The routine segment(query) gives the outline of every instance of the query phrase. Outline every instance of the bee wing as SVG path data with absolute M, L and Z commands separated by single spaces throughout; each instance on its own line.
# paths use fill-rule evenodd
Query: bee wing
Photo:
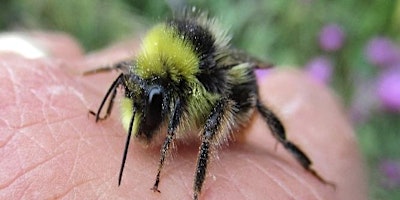
M 274 64 L 267 62 L 253 56 L 251 56 L 248 54 L 240 50 L 235 48 L 230 48 L 229 51 L 230 56 L 229 56 L 232 61 L 229 61 L 236 64 L 237 64 L 245 62 L 250 63 L 252 63 L 253 67 L 253 69 L 266 69 L 274 67 Z
M 123 72 L 124 73 L 128 73 L 130 69 L 134 64 L 134 61 L 123 61 L 115 64 L 104 66 L 90 70 L 83 72 L 84 77 L 85 76 L 100 73 L 113 71 L 111 70 L 119 70 Z

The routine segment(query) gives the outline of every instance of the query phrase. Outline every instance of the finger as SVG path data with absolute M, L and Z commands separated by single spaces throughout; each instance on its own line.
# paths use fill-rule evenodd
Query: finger
M 267 80 L 261 82 L 261 93 L 264 101 L 268 105 L 276 112 L 283 122 L 287 131 L 287 138 L 299 145 L 303 149 L 315 164 L 311 166 L 315 169 L 326 179 L 336 183 L 337 187 L 335 194 L 340 199 L 365 199 L 366 189 L 362 162 L 358 148 L 355 134 L 347 119 L 346 115 L 337 98 L 325 87 L 310 80 L 304 74 L 294 71 L 289 72 L 279 71 L 267 77 Z M 295 166 L 299 166 L 291 156 L 282 148 L 278 148 L 278 154 L 283 156 Z M 252 141 L 259 145 L 264 145 L 259 141 L 264 141 L 262 132 L 258 131 L 254 136 Z M 273 150 L 274 140 L 268 144 L 270 150 Z M 318 180 L 313 182 L 318 184 Z

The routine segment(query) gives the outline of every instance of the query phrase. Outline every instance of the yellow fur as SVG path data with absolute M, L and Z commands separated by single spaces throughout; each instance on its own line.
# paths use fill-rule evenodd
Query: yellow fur
M 133 115 L 133 112 L 132 107 L 133 109 L 132 102 L 133 102 L 132 99 L 126 98 L 126 97 L 121 100 L 121 110 L 122 124 L 127 133 L 128 132 L 130 123 L 130 121 Z M 141 118 L 141 113 L 136 113 L 135 116 L 132 129 L 132 135 L 135 136 L 138 132 L 139 123 Z
M 176 31 L 164 24 L 161 24 L 156 26 L 148 33 L 143 42 L 142 49 L 137 58 L 137 65 L 134 72 L 144 79 L 160 76 L 161 77 L 166 76 L 168 73 L 173 81 L 178 81 L 182 78 L 190 82 L 194 81 L 196 79 L 195 75 L 199 69 L 198 67 L 199 59 L 191 45 L 178 35 Z

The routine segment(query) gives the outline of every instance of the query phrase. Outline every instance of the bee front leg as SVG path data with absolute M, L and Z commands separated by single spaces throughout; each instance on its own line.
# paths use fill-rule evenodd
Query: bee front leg
M 177 127 L 178 127 L 184 108 L 183 102 L 179 99 L 178 99 L 175 104 L 172 116 L 171 117 L 168 126 L 167 136 L 164 141 L 163 145 L 160 151 L 160 158 L 157 175 L 156 174 L 156 179 L 154 185 L 151 189 L 155 192 L 161 192 L 157 189 L 159 184 L 161 171 L 163 167 L 165 160 L 165 159 L 168 154 L 170 147 L 171 142 L 174 140 L 175 132 Z
M 123 75 L 122 72 L 112 84 L 106 94 L 101 103 L 97 112 L 97 113 L 91 110 L 89 110 L 89 114 L 96 116 L 96 122 L 100 121 L 101 120 L 105 120 L 111 113 L 116 95 L 118 86 L 122 84 L 123 85 L 124 85 L 123 80 Z M 100 117 L 100 114 L 106 102 L 110 95 L 111 95 L 109 103 L 107 108 L 106 113 L 103 117 Z
M 196 170 L 195 174 L 194 189 L 194 194 L 193 199 L 197 200 L 201 192 L 202 187 L 205 179 L 207 167 L 209 161 L 210 153 L 220 141 L 222 141 L 226 138 L 230 131 L 230 126 L 229 124 L 233 117 L 231 112 L 232 108 L 232 104 L 229 100 L 221 99 L 217 103 L 207 120 L 201 137 L 202 141 L 199 151 Z

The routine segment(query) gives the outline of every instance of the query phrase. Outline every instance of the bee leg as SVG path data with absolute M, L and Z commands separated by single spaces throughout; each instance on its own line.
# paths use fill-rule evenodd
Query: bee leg
M 107 72 L 114 70 L 121 70 L 123 72 L 127 73 L 132 65 L 132 63 L 127 61 L 123 61 L 112 65 L 106 66 L 105 66 L 98 68 L 87 71 L 86 70 L 83 74 L 84 76 L 89 75 L 100 73 Z
M 98 110 L 97 113 L 91 110 L 89 110 L 89 113 L 95 116 L 96 116 L 96 122 L 100 121 L 101 120 L 105 120 L 111 113 L 118 86 L 122 84 L 123 84 L 122 78 L 123 76 L 122 72 L 112 84 L 106 94 L 102 101 Z M 102 117 L 100 117 L 101 110 L 102 110 L 105 103 L 110 95 L 111 94 L 110 100 L 107 109 L 106 114 Z
M 180 99 L 178 99 L 175 104 L 173 112 L 173 114 L 170 119 L 168 126 L 167 136 L 164 141 L 163 145 L 160 151 L 160 157 L 157 175 L 156 174 L 156 179 L 154 185 L 151 189 L 155 192 L 159 192 L 158 187 L 160 179 L 160 174 L 164 164 L 165 160 L 166 157 L 170 148 L 171 143 L 174 139 L 176 128 L 178 127 L 182 113 L 184 109 L 184 105 Z
M 273 135 L 284 147 L 284 148 L 288 150 L 292 155 L 302 166 L 305 169 L 321 182 L 330 185 L 335 188 L 335 184 L 327 181 L 320 176 L 315 170 L 311 168 L 312 162 L 304 152 L 296 145 L 290 141 L 286 139 L 286 135 L 285 130 L 282 124 L 276 115 L 270 110 L 266 107 L 260 102 L 258 100 L 257 104 L 257 108 L 260 113 L 264 119 L 267 123 Z
M 228 111 L 232 109 L 230 102 L 222 98 L 216 105 L 209 116 L 206 122 L 202 136 L 201 134 L 202 142 L 199 151 L 196 170 L 195 174 L 194 189 L 194 194 L 193 199 L 197 199 L 201 192 L 202 187 L 205 179 L 208 161 L 209 161 L 210 152 L 218 143 L 222 138 L 227 137 L 221 134 L 227 133 L 226 128 L 230 127 L 229 122 L 232 118 L 231 113 Z

